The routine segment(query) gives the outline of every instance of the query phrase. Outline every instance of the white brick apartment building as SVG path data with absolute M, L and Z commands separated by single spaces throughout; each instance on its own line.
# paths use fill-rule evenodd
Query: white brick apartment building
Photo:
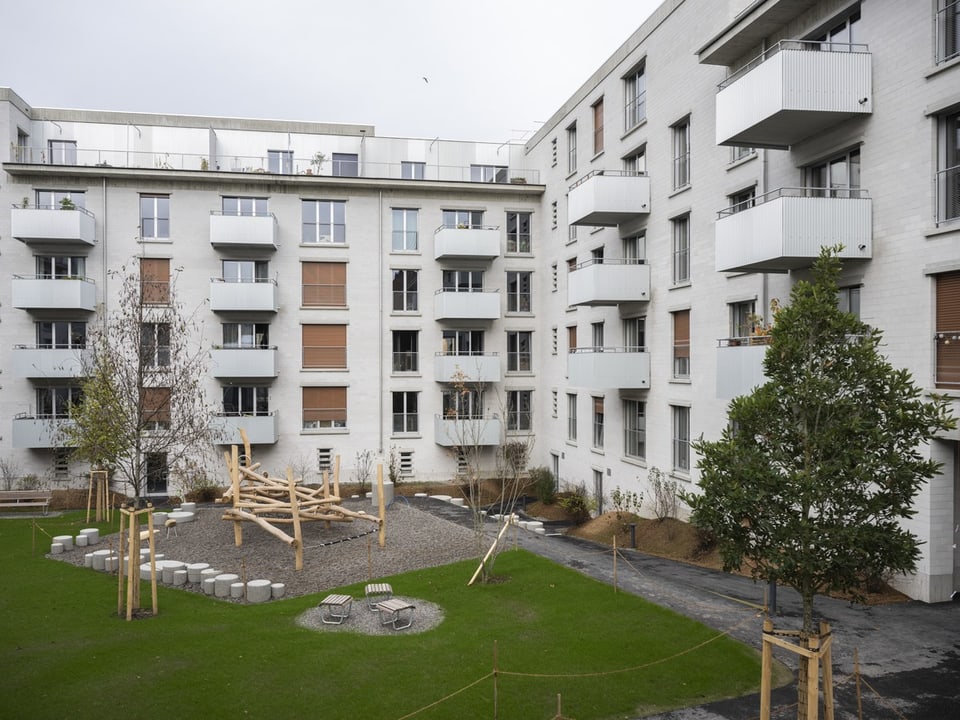
M 459 410 L 480 415 L 489 470 L 495 444 L 514 435 L 534 437 L 533 463 L 549 465 L 564 481 L 586 482 L 601 498 L 617 487 L 647 492 L 648 468 L 658 467 L 692 488 L 698 478 L 689 440 L 720 435 L 728 400 L 761 380 L 762 347 L 745 342 L 750 314 L 769 315 L 770 300 L 785 300 L 824 244 L 844 244 L 843 304 L 883 332 L 889 357 L 927 391 L 960 397 L 960 44 L 957 3 L 951 0 L 668 0 L 575 92 L 526 145 L 378 137 L 373 126 L 32 108 L 11 89 L 0 88 L 3 173 L 0 177 L 0 336 L 0 457 L 52 483 L 77 482 L 87 470 L 68 461 L 49 431 L 79 383 L 74 374 L 86 331 L 116 300 L 117 281 L 107 273 L 134 262 L 161 282 L 175 274 L 178 299 L 199 311 L 210 359 L 208 390 L 222 413 L 213 420 L 231 432 L 243 425 L 256 443 L 256 458 L 269 468 L 340 455 L 349 474 L 356 451 L 401 452 L 407 471 L 421 480 L 448 479 L 458 471 L 445 418 L 456 367 L 482 381 L 483 397 L 464 396 Z M 942 474 L 921 491 L 910 527 L 925 543 L 917 574 L 899 582 L 912 598 L 942 602 L 960 585 L 957 433 L 923 449 L 944 463 Z M 164 491 L 161 461 L 155 490 Z M 68 195 L 76 209 L 59 209 Z

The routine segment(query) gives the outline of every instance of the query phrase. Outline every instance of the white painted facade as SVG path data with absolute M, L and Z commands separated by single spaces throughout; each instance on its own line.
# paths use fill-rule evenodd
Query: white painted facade
M 256 458 L 271 468 L 316 457 L 319 450 L 341 455 L 348 476 L 357 450 L 403 450 L 417 480 L 446 480 L 458 471 L 441 397 L 453 370 L 443 331 L 485 332 L 465 371 L 491 380 L 482 411 L 491 418 L 470 430 L 488 447 L 485 463 L 492 470 L 492 444 L 510 434 L 504 412 L 509 391 L 530 392 L 534 461 L 607 497 L 617 486 L 653 496 L 645 478 L 651 466 L 670 472 L 685 488 L 696 486 L 696 462 L 685 441 L 719 436 L 729 398 L 761 380 L 758 345 L 740 337 L 746 311 L 768 316 L 771 299 L 786 300 L 824 243 L 844 242 L 844 293 L 859 301 L 860 318 L 883 331 L 890 361 L 909 370 L 926 392 L 960 393 L 937 380 L 936 276 L 960 270 L 960 221 L 947 133 L 960 106 L 960 59 L 938 0 L 905 3 L 894 0 L 667 0 L 524 145 L 377 137 L 372 126 L 30 108 L 14 91 L 0 88 L 1 158 L 0 266 L 9 280 L 0 283 L 0 367 L 4 372 L 0 453 L 28 473 L 54 479 L 54 449 L 47 448 L 35 416 L 37 388 L 63 379 L 23 371 L 19 346 L 36 344 L 35 322 L 46 319 L 91 320 L 111 307 L 116 282 L 106 274 L 141 257 L 171 259 L 180 300 L 198 311 L 214 358 L 208 388 L 214 400 L 229 383 L 269 387 L 269 418 L 230 417 L 226 427 L 256 422 Z M 957 433 L 924 449 L 945 463 L 941 475 L 922 489 L 910 527 L 925 543 L 917 574 L 898 582 L 910 596 L 930 602 L 944 601 L 960 583 Z M 305 370 L 302 325 L 346 324 L 346 369 Z M 65 299 L 33 286 L 37 254 L 81 255 L 96 294 L 90 311 L 89 284 L 74 279 Z M 346 263 L 344 306 L 309 307 L 302 304 L 302 262 Z M 347 387 L 347 427 L 304 429 L 303 387 Z M 310 200 L 345 201 L 344 242 L 302 242 L 301 209 Z M 222 322 L 268 323 L 271 351 L 247 362 L 220 349 Z M 142 193 L 170 196 L 170 238 L 143 239 L 138 208 Z M 34 207 L 42 190 L 81 190 L 94 223 L 92 246 L 89 216 L 64 218 Z M 267 281 L 240 293 L 221 281 L 222 259 L 266 260 Z M 417 430 L 394 433 L 392 392 L 418 393 Z M 393 271 L 418 270 L 417 305 L 394 311 Z M 394 209 L 416 210 L 417 247 L 393 250 Z M 220 216 L 223 197 L 267 198 L 267 218 Z M 507 236 L 508 213 L 530 213 L 530 248 Z M 394 372 L 393 331 L 418 332 L 416 358 L 402 352 Z M 517 273 L 531 273 L 530 300 L 516 297 Z M 518 338 L 533 343 L 530 357 L 510 353 Z M 435 237 L 450 209 L 472 219 L 452 221 Z M 85 469 L 69 466 L 66 481 L 80 481 Z M 75 156 L 63 157 L 62 141 L 76 141 Z M 443 270 L 464 271 L 447 284 L 445 293 Z M 689 326 L 689 346 L 674 339 Z

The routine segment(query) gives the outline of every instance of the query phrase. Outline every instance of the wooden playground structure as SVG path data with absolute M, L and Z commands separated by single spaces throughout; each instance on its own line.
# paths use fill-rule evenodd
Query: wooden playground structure
M 260 463 L 252 463 L 251 448 L 245 432 L 240 430 L 244 453 L 242 457 L 236 444 L 224 456 L 232 484 L 216 502 L 231 503 L 231 507 L 223 511 L 222 519 L 234 521 L 235 546 L 242 546 L 242 523 L 251 522 L 295 549 L 295 570 L 303 570 L 303 548 L 302 523 L 311 521 L 340 522 L 366 521 L 376 524 L 379 529 L 379 547 L 385 547 L 385 508 L 382 464 L 377 469 L 378 516 L 342 508 L 339 483 L 340 459 L 338 455 L 334 465 L 332 494 L 328 471 L 323 471 L 323 481 L 320 487 L 312 488 L 304 485 L 301 478 L 295 478 L 289 465 L 284 479 L 275 478 L 260 470 Z M 280 526 L 292 525 L 292 535 Z

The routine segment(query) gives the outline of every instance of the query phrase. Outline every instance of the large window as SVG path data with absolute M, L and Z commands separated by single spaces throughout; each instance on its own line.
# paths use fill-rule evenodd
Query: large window
M 264 197 L 238 197 L 226 196 L 222 198 L 222 214 L 230 216 L 266 216 L 268 213 L 268 199 Z
M 567 169 L 568 173 L 574 173 L 577 169 L 577 127 L 575 123 L 566 129 L 567 144 Z
M 258 283 L 268 281 L 269 265 L 267 261 L 240 260 L 222 260 L 222 281 L 229 283 Z
M 475 210 L 457 210 L 442 210 L 442 226 L 445 228 L 482 228 L 483 224 L 483 211 Z
M 224 416 L 260 416 L 269 415 L 268 388 L 264 386 L 227 386 L 222 388 L 222 403 Z
M 332 175 L 343 177 L 359 177 L 359 162 L 358 155 L 353 153 L 333 153 L 332 158 Z
M 622 322 L 623 332 L 624 347 L 627 352 L 640 352 L 645 351 L 645 317 L 637 317 L 625 318 Z
M 470 166 L 472 182 L 501 183 L 507 182 L 508 178 L 508 168 L 505 166 L 483 165 L 477 165 L 475 164 Z
M 45 279 L 85 278 L 85 258 L 81 256 L 36 256 L 37 278 Z
M 170 235 L 170 199 L 168 195 L 157 195 L 141 194 L 140 199 L 140 236 L 144 239 L 168 239 Z
M 462 356 L 479 355 L 484 354 L 484 332 L 480 330 L 444 330 L 442 334 L 442 354 Z
M 604 149 L 604 106 L 603 97 L 592 105 L 593 129 L 593 152 L 595 155 L 601 153 Z
M 141 342 L 140 349 L 142 365 L 147 368 L 160 368 L 169 366 L 171 358 L 171 327 L 169 323 L 141 323 Z
M 682 284 L 690 281 L 690 216 L 683 216 L 671 220 L 673 260 L 673 284 Z
M 809 40 L 822 43 L 822 49 L 826 51 L 843 52 L 852 51 L 852 44 L 859 42 L 859 31 L 861 18 L 859 9 L 831 25 L 829 29 L 813 36 Z
M 625 399 L 623 403 L 624 455 L 634 459 L 645 459 L 645 405 L 644 401 Z
M 36 390 L 37 418 L 64 419 L 71 417 L 72 408 L 82 402 L 82 389 L 78 387 L 38 387 Z
M 222 323 L 222 335 L 223 347 L 228 349 L 251 348 L 269 348 L 269 324 L 265 323 L 241 322 Z
M 507 271 L 507 312 L 532 312 L 532 273 L 527 271 Z
M 85 208 L 85 191 L 61 190 L 36 190 L 36 207 L 39 209 L 62 209 Z
M 283 174 L 292 174 L 293 170 L 293 152 L 290 150 L 267 150 L 268 160 L 268 170 L 270 173 Z
M 730 303 L 730 337 L 739 339 L 745 338 L 751 335 L 756 317 L 756 304 L 754 300 Z
M 331 200 L 302 200 L 302 242 L 306 244 L 342 244 L 346 242 L 345 225 L 345 214 L 346 202 Z
M 447 389 L 442 392 L 442 409 L 443 417 L 454 419 L 483 419 L 483 395 L 479 389 L 469 389 L 465 390 L 453 389 Z
M 574 393 L 567 393 L 567 441 L 576 442 L 577 438 L 577 395 Z
M 672 406 L 673 443 L 673 470 L 682 473 L 689 473 L 690 469 L 690 408 L 683 406 Z
M 414 252 L 418 250 L 418 209 L 412 209 L 392 208 L 392 251 L 397 252 Z
M 938 170 L 936 179 L 937 193 L 937 222 L 955 221 L 960 218 L 960 111 L 955 111 L 941 115 L 937 118 L 938 142 Z
M 532 372 L 532 332 L 526 331 L 509 331 L 507 334 L 507 368 L 508 372 Z
M 414 433 L 419 432 L 418 419 L 418 393 L 413 391 L 392 392 L 393 434 Z
M 304 324 L 302 328 L 302 366 L 306 369 L 347 369 L 346 325 L 334 325 Z
M 149 452 L 145 454 L 146 472 L 146 494 L 166 494 L 168 491 L 169 469 L 167 453 L 161 452 Z
M 48 140 L 49 163 L 57 165 L 77 165 L 77 145 L 76 141 L 53 140 Z
M 302 429 L 307 430 L 347 428 L 347 387 L 302 387 Z
M 141 303 L 145 305 L 167 305 L 170 301 L 170 260 L 166 258 L 140 258 Z
M 646 173 L 646 164 L 645 147 L 628 154 L 622 159 L 623 171 L 629 175 L 640 175 Z
M 346 307 L 347 303 L 347 264 L 340 262 L 302 262 L 302 306 L 307 307 Z
M 960 389 L 960 271 L 935 275 L 936 287 L 936 386 L 939 388 Z
M 860 149 L 854 149 L 827 161 L 806 167 L 804 171 L 807 190 L 808 194 L 815 197 L 855 198 L 860 196 Z
M 689 185 L 691 181 L 691 169 L 690 124 L 689 119 L 685 119 L 672 127 L 673 155 L 673 188 L 678 189 Z
M 83 321 L 41 321 L 36 323 L 36 337 L 37 347 L 41 349 L 82 349 L 86 347 L 87 323 Z
M 860 319 L 860 307 L 861 287 L 859 285 L 838 288 L 838 308 L 843 312 L 853 314 L 856 318 Z
M 507 224 L 507 242 L 506 251 L 509 253 L 527 253 L 531 252 L 531 213 L 527 212 L 507 212 L 506 216 Z
M 414 373 L 419 371 L 418 330 L 393 330 L 392 335 L 392 372 Z
M 604 446 L 604 399 L 601 397 L 593 397 L 593 421 L 592 448 L 601 450 Z
M 690 310 L 672 312 L 673 328 L 673 378 L 690 378 Z
M 394 312 L 418 312 L 418 281 L 419 271 L 414 269 L 393 269 L 392 274 L 392 294 L 393 300 L 392 307 Z
M 528 390 L 512 390 L 507 392 L 507 431 L 530 431 L 532 427 L 532 391 Z
M 936 19 L 937 40 L 936 57 L 937 64 L 943 63 L 953 59 L 960 55 L 960 0 L 937 0 L 938 4 Z
M 646 242 L 645 233 L 642 232 L 635 235 L 628 236 L 622 239 L 622 244 L 623 258 L 628 261 L 639 263 L 645 262 L 646 256 Z
M 734 213 L 741 212 L 755 206 L 755 201 L 756 187 L 752 186 L 728 196 L 728 203 L 730 214 Z
M 425 178 L 425 162 L 407 161 L 401 161 L 401 179 L 422 180 Z
M 646 91 L 645 64 L 641 64 L 624 77 L 625 121 L 624 129 L 629 130 L 646 119 Z
M 442 273 L 442 289 L 446 292 L 481 292 L 483 289 L 483 270 L 444 270 Z

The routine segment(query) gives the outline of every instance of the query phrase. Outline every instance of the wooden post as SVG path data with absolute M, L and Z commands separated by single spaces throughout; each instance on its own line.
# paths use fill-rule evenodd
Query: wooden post
M 821 621 L 820 626 L 820 635 L 821 639 L 826 639 L 822 646 L 821 655 L 819 661 L 822 666 L 823 681 L 824 715 L 825 720 L 834 720 L 833 690 L 832 675 L 832 642 L 831 629 L 828 623 Z
M 303 544 L 299 508 L 299 502 L 297 498 L 295 480 L 293 474 L 292 469 L 288 466 L 286 471 L 294 530 L 295 564 L 296 571 L 302 570 L 303 566 Z
M 231 448 L 231 454 L 229 472 L 230 472 L 232 491 L 232 496 L 234 508 L 238 508 L 240 499 L 240 480 L 239 457 L 239 451 L 238 446 L 234 445 Z M 235 546 L 242 546 L 242 529 L 241 522 L 235 518 L 234 523 L 234 528 Z M 241 437 L 245 437 L 244 433 Z
M 90 476 L 88 491 L 87 505 L 86 516 L 86 523 L 90 522 L 91 503 L 94 490 L 94 475 L 92 470 Z
M 765 619 L 763 623 L 763 632 L 761 669 L 760 710 L 760 720 L 770 720 L 771 707 L 772 663 L 772 644 L 767 641 L 766 635 L 773 632 L 773 624 L 769 619 Z
M 617 566 L 617 538 L 615 534 L 613 537 L 613 586 L 615 595 L 618 591 Z
M 498 645 L 496 640 L 494 640 L 493 657 L 493 696 L 494 716 L 494 720 L 498 719 Z
M 155 616 L 158 614 L 158 597 L 156 569 L 155 535 L 154 531 L 153 512 L 152 504 L 148 504 L 147 514 L 149 553 L 151 569 L 151 589 L 152 611 Z M 137 583 L 139 587 L 139 572 L 137 575 Z
M 134 561 L 134 555 L 133 550 L 134 546 L 139 547 L 139 536 L 135 513 L 128 514 L 129 525 L 128 556 L 129 568 L 127 584 L 127 601 L 126 618 L 128 621 L 132 620 L 132 613 L 135 600 L 135 588 L 139 582 L 139 571 L 137 574 L 137 583 L 133 583 Z
M 819 716 L 819 663 L 820 637 L 809 637 L 807 640 L 807 648 L 812 652 L 808 655 L 806 664 L 807 674 L 807 720 L 816 720 Z
M 122 616 L 123 612 L 123 582 L 124 578 L 123 565 L 123 556 L 125 521 L 126 515 L 123 507 L 121 507 L 119 536 L 120 540 L 120 569 L 118 573 L 118 609 L 117 607 L 118 616 Z
M 386 533 L 385 510 L 385 501 L 383 475 L 383 468 L 382 463 L 378 465 L 377 473 L 378 491 L 378 505 L 380 526 L 379 529 L 379 537 L 378 541 L 380 548 L 385 547 Z
M 333 476 L 333 495 L 340 498 L 340 492 L 339 479 L 341 458 L 339 454 L 335 456 Z

